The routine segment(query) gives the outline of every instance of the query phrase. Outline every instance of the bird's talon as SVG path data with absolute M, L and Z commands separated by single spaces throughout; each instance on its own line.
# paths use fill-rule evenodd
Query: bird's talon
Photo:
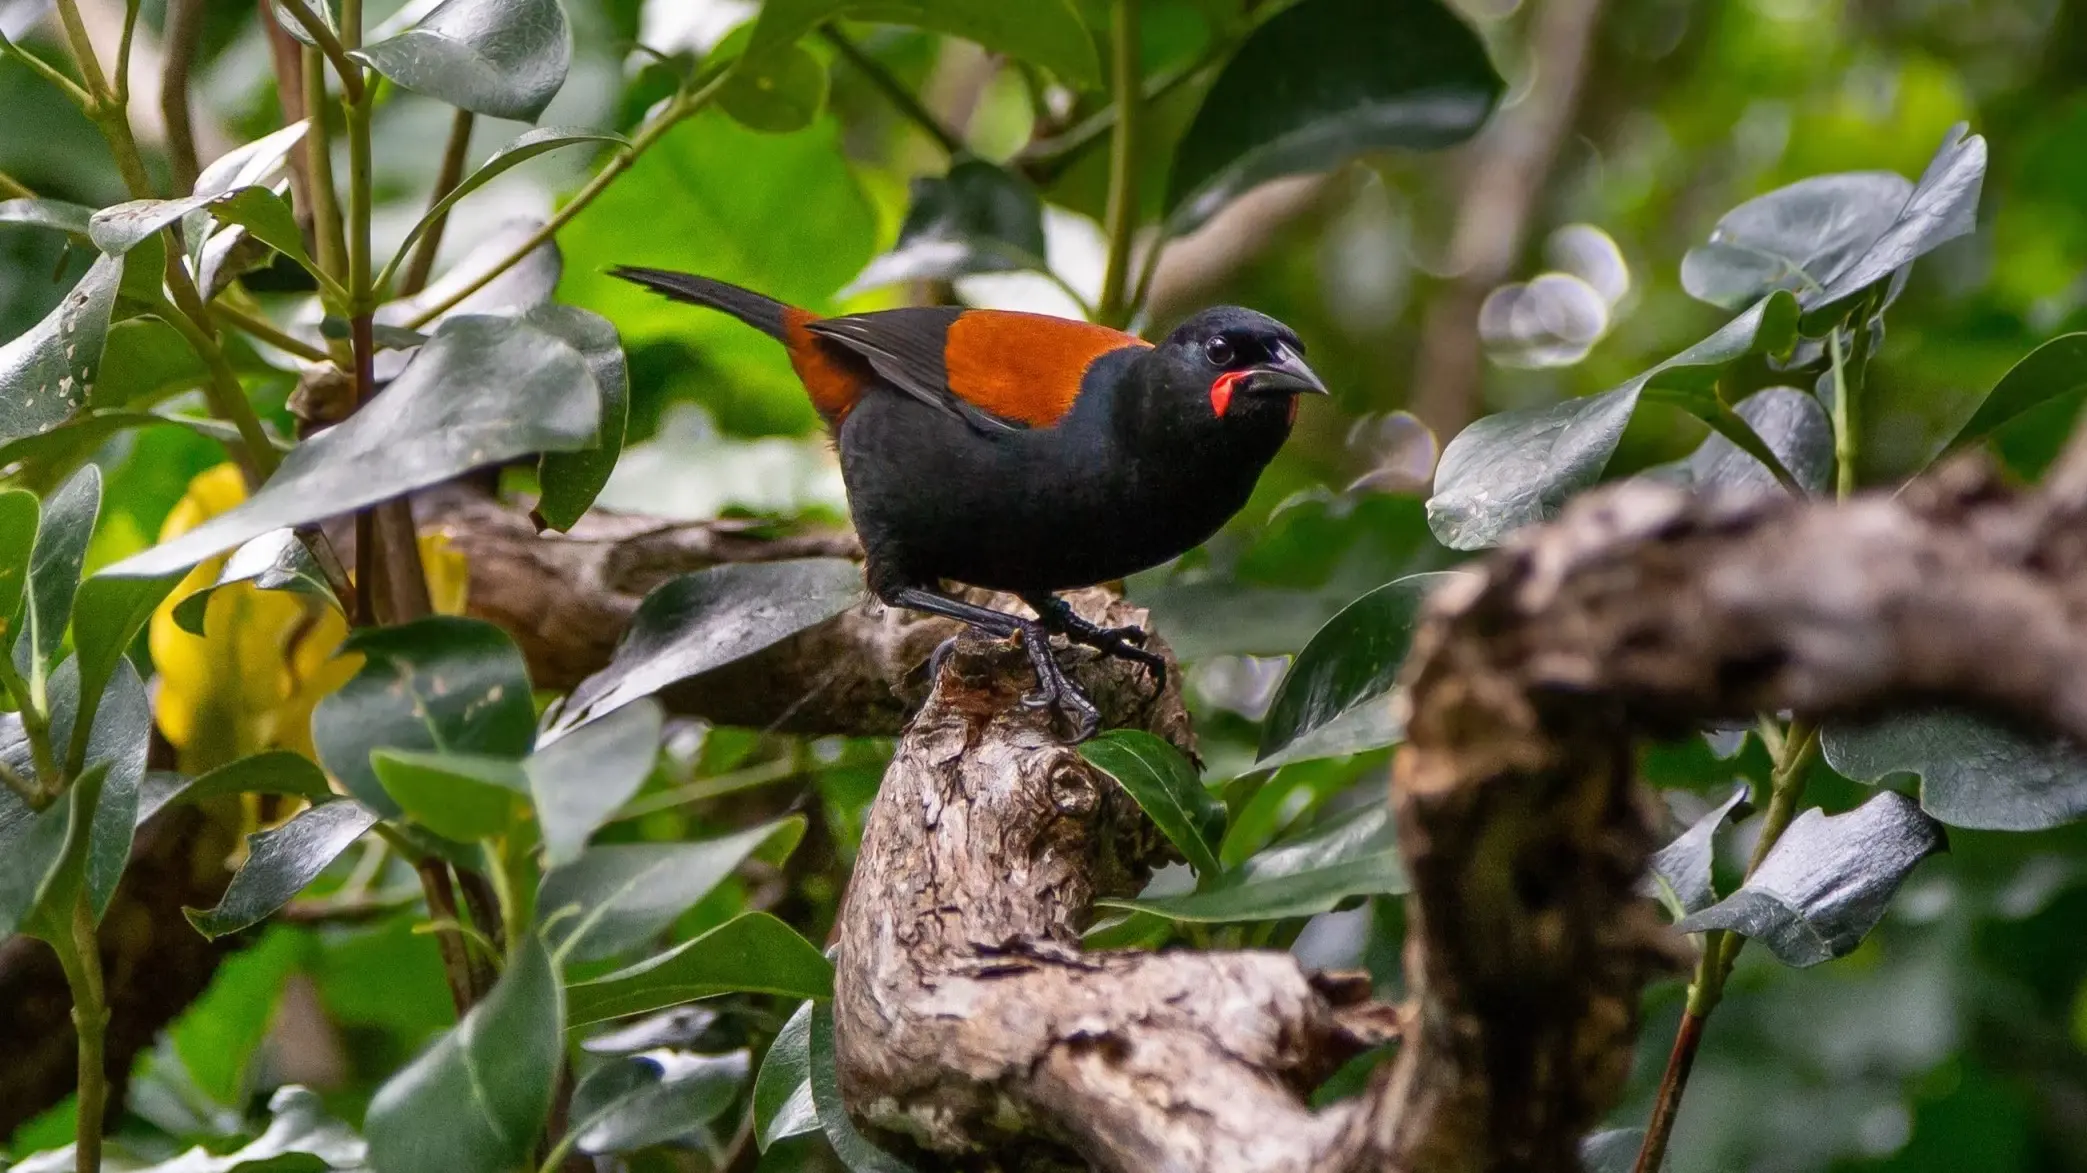
M 941 672 L 949 657 L 955 650 L 958 640 L 958 636 L 953 635 L 938 644 L 931 654 L 928 664 L 928 680 L 931 687 L 939 679 Z

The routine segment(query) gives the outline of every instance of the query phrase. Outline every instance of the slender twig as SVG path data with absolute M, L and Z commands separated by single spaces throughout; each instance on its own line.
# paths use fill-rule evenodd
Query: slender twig
M 1857 411 L 1849 391 L 1849 382 L 1846 377 L 1840 325 L 1836 324 L 1829 332 L 1828 341 L 1835 398 L 1832 422 L 1835 434 L 1836 490 L 1837 497 L 1844 499 L 1854 492 L 1856 484 L 1858 442 L 1856 437 Z
M 85 90 L 96 99 L 98 104 L 114 96 L 101 68 L 76 0 L 57 0 L 57 7 L 68 42 L 74 53 L 83 81 Z
M 0 779 L 22 802 L 33 810 L 40 810 L 46 801 L 42 792 L 35 782 L 23 776 L 4 761 L 0 761 Z
M 441 165 L 429 196 L 429 208 L 433 211 L 461 182 L 468 155 L 475 117 L 471 111 L 459 108 L 455 113 Z M 409 297 L 426 288 L 444 233 L 449 212 L 443 210 L 433 216 L 417 243 L 396 291 L 398 296 Z
M 362 102 L 366 91 L 361 68 L 347 56 L 349 50 L 357 46 L 344 43 L 350 26 L 344 12 L 342 33 L 339 37 L 308 7 L 304 0 L 281 0 L 281 6 L 311 38 L 318 49 L 332 66 L 342 85 L 344 100 L 351 104 Z
M 57 88 L 72 102 L 84 111 L 92 111 L 94 98 L 77 83 L 46 61 L 4 36 L 0 34 L 0 51 L 14 57 L 38 75 Z
M 95 920 L 84 884 L 75 897 L 68 934 L 53 934 L 67 942 L 56 949 L 73 998 L 72 1016 L 77 1037 L 75 1173 L 100 1173 L 103 1125 L 108 1093 L 105 1051 L 106 1029 L 110 1015 L 107 1002 Z
M 135 32 L 141 8 L 141 0 L 126 0 L 125 12 L 119 40 L 113 96 L 118 106 L 127 106 L 130 94 L 129 81 L 129 67 Z
M 380 620 L 377 613 L 378 543 L 374 509 L 364 509 L 357 513 L 355 519 L 355 577 L 354 622 L 357 627 L 375 626 Z M 355 392 L 355 408 L 359 410 L 374 394 L 374 343 L 372 314 L 358 311 L 351 319 L 351 345 L 353 353 Z
M 677 124 L 709 106 L 726 75 L 720 70 L 696 90 L 678 95 L 631 140 L 630 146 L 613 154 L 601 170 L 543 225 L 491 267 L 438 302 L 422 310 L 405 324 L 418 330 L 449 311 L 550 240 L 630 167 L 641 155 Z
M 1112 11 L 1112 84 L 1118 110 L 1111 146 L 1110 175 L 1105 218 L 1108 255 L 1097 315 L 1103 325 L 1120 326 L 1130 314 L 1127 302 L 1129 270 L 1138 218 L 1138 157 L 1142 94 L 1139 75 L 1140 49 L 1139 0 L 1114 0 Z
M 185 267 L 169 266 L 169 285 L 175 304 L 160 303 L 158 314 L 179 332 L 203 362 L 210 377 L 203 389 L 214 416 L 233 424 L 241 436 L 241 451 L 233 453 L 253 488 L 263 482 L 275 471 L 280 459 L 213 332 L 199 292 L 188 277 Z
M 213 303 L 213 316 L 275 348 L 312 362 L 326 362 L 331 358 L 324 349 L 290 335 L 258 313 L 250 312 L 223 298 Z
M 4 172 L 0 172 L 0 195 L 10 199 L 33 199 L 37 198 L 33 190 Z
M 436 940 L 455 1007 L 460 1018 L 476 1003 L 479 993 L 475 987 L 448 865 L 439 859 L 430 856 L 417 859 L 416 866 L 435 931 Z
M 353 300 L 348 308 L 351 313 L 362 313 L 374 308 L 371 260 L 372 183 L 373 177 L 370 106 L 366 90 L 361 99 L 345 103 L 349 156 L 348 205 L 348 289 Z
M 831 23 L 820 28 L 821 35 L 851 66 L 864 75 L 898 112 L 937 143 L 945 153 L 953 157 L 966 153 L 965 144 L 906 87 L 878 62 Z
M 191 73 L 203 25 L 203 0 L 168 0 L 163 37 L 165 54 L 159 98 L 161 111 L 167 130 L 167 142 L 171 166 L 177 191 L 193 190 L 200 168 L 200 161 L 193 133 L 190 94 Z
M 314 257 L 320 268 L 340 281 L 347 277 L 346 238 L 332 166 L 331 133 L 325 114 L 327 103 L 324 56 L 307 46 L 302 53 L 302 84 L 307 123 L 305 150 L 312 204 L 313 230 L 316 247 Z

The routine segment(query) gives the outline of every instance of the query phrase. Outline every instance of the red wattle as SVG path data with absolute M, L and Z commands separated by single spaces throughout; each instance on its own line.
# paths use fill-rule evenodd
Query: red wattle
M 1234 371 L 1221 374 L 1212 384 L 1210 390 L 1210 400 L 1214 413 L 1220 417 L 1226 415 L 1237 384 L 1246 379 L 1247 372 Z

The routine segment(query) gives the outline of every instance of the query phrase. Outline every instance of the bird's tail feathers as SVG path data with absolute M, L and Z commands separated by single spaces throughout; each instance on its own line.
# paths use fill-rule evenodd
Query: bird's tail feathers
M 736 285 L 706 277 L 666 270 L 618 265 L 609 270 L 611 275 L 646 287 L 675 300 L 710 308 L 729 314 L 779 340 L 785 340 L 787 317 L 791 310 L 785 303 Z

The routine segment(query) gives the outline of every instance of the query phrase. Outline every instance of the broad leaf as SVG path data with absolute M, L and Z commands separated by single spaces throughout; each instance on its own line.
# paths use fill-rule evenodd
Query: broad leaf
M 1809 492 L 1820 493 L 1829 485 L 1834 467 L 1834 447 L 1831 421 L 1816 397 L 1789 387 L 1772 387 L 1755 392 L 1731 410 L 1749 429 L 1748 435 L 1765 444 L 1788 472 Z M 1684 460 L 1656 474 L 1700 490 L 1734 493 L 1782 492 L 1784 488 L 1762 460 L 1726 435 L 1714 433 Z
M 1735 893 L 1675 924 L 1677 930 L 1691 933 L 1723 928 L 1762 942 L 1787 966 L 1805 967 L 1846 955 L 1857 947 L 1881 917 L 1903 879 L 1925 856 L 1946 846 L 1941 827 L 1905 796 L 1887 790 L 1854 811 L 1830 817 L 1816 808 L 1806 810 L 1792 822 L 1753 876 Z
M 1648 867 L 1663 903 L 1667 904 L 1677 919 L 1708 907 L 1716 901 L 1713 879 L 1716 834 L 1729 819 L 1744 819 L 1752 810 L 1746 803 L 1748 789 L 1743 783 L 1722 803 L 1700 818 L 1678 837 L 1653 855 Z
M 1298 654 L 1271 702 L 1264 720 L 1258 755 L 1263 761 L 1362 705 L 1376 701 L 1392 689 L 1407 652 L 1426 595 L 1459 572 L 1438 572 L 1410 576 L 1391 582 L 1361 597 L 1331 619 Z
M 71 292 L 42 321 L 0 347 L 0 442 L 46 433 L 83 409 L 99 371 L 111 315 L 125 268 L 120 257 L 98 257 Z
M 585 960 L 616 956 L 650 942 L 758 851 L 776 862 L 787 856 L 804 834 L 805 819 L 796 815 L 717 839 L 687 843 L 620 844 L 591 847 L 572 864 L 552 869 L 545 877 L 538 899 L 547 933 L 561 953 Z
M 579 1151 L 591 1154 L 622 1153 L 673 1142 L 701 1132 L 733 1103 L 750 1075 L 750 1053 L 744 1050 L 712 1055 L 662 1049 L 608 1061 L 580 1081 L 573 1094 L 569 1115 Z
M 773 0 L 763 5 L 743 60 L 754 61 L 794 43 L 824 22 L 844 16 L 913 26 L 974 41 L 985 48 L 1044 66 L 1073 87 L 1098 87 L 1102 78 L 1092 38 L 1069 0 L 1025 0 L 1021 3 L 979 3 L 975 0 Z
M 1948 444 L 1950 450 L 1960 449 L 1982 439 L 2038 407 L 2087 389 L 2087 332 L 2064 334 L 2045 342 L 2010 368 Z
M 825 107 L 830 81 L 827 66 L 806 50 L 793 44 L 742 62 L 732 70 L 716 95 L 719 108 L 750 129 L 766 133 L 791 133 L 809 126 Z
M 327 29 L 337 34 L 339 29 L 338 19 L 334 9 L 339 0 L 270 0 L 276 22 L 292 38 L 308 46 L 316 46 L 316 42 L 291 12 L 292 5 L 298 5 L 318 18 Z
M 17 622 L 30 572 L 32 556 L 40 521 L 40 504 L 32 493 L 19 489 L 0 492 L 0 654 L 9 654 L 19 627 Z
M 388 817 L 401 813 L 371 766 L 371 751 L 381 748 L 519 758 L 532 747 L 534 714 L 526 666 L 512 638 L 495 626 L 475 620 L 437 616 L 394 627 L 366 629 L 353 633 L 342 650 L 365 655 L 364 667 L 341 688 L 321 701 L 313 714 L 312 737 L 322 763 L 358 801 Z
M 81 694 L 90 718 L 125 653 L 156 607 L 179 581 L 179 575 L 172 574 L 156 578 L 111 578 L 97 575 L 81 583 L 75 595 L 72 628 Z
M 248 794 L 269 794 L 295 797 L 317 805 L 336 798 L 320 768 L 301 754 L 286 750 L 270 750 L 245 757 L 210 771 L 183 786 L 165 801 L 201 802 L 216 798 Z
M 247 501 L 168 542 L 131 557 L 106 570 L 111 575 L 156 576 L 182 569 L 276 529 L 294 527 L 352 511 L 448 479 L 466 470 L 535 452 L 578 449 L 596 443 L 600 407 L 594 379 L 583 356 L 560 337 L 512 317 L 460 316 L 447 319 L 399 377 L 346 421 L 299 445 L 286 457 L 275 475 Z
M 1403 741 L 1405 730 L 1395 706 L 1389 702 L 1360 704 L 1299 736 L 1279 750 L 1254 762 L 1254 770 L 1268 770 L 1295 763 L 1344 758 L 1393 746 Z
M 457 107 L 493 117 L 534 122 L 564 85 L 572 56 L 572 37 L 560 0 L 446 0 L 413 27 L 364 47 L 352 55 L 404 88 Z
M 345 611 L 310 550 L 294 529 L 284 528 L 266 533 L 238 547 L 228 556 L 215 583 L 182 599 L 172 610 L 174 620 L 183 630 L 198 636 L 204 635 L 209 600 L 217 589 L 237 583 L 248 583 L 260 590 L 286 590 L 320 599 L 345 616 Z M 99 576 L 90 583 L 105 581 Z
M 84 239 L 89 237 L 89 223 L 95 209 L 86 206 L 53 199 L 25 199 L 0 200 L 0 223 L 55 229 Z
M 301 231 L 289 206 L 281 197 L 264 187 L 253 186 L 241 189 L 210 205 L 211 215 L 220 222 L 245 229 L 247 234 L 285 256 L 308 271 L 317 272 L 317 266 L 305 250 Z
M 1505 88 L 1479 37 L 1451 8 L 1437 0 L 1304 0 L 1255 28 L 1214 82 L 1176 151 L 1166 199 L 1170 231 L 1188 232 L 1246 190 L 1285 175 L 1329 170 L 1362 154 L 1392 148 L 1430 150 L 1465 141 L 1484 123 Z
M 816 1118 L 835 1154 L 852 1173 L 914 1173 L 912 1167 L 878 1148 L 859 1133 L 849 1115 L 840 1091 L 832 1012 L 829 1005 L 814 1006 L 808 1033 L 810 1085 Z
M 277 1089 L 269 1099 L 270 1122 L 260 1136 L 241 1148 L 217 1156 L 200 1145 L 171 1160 L 141 1169 L 136 1173 L 324 1173 L 327 1169 L 350 1171 L 365 1169 L 368 1146 L 350 1127 L 328 1115 L 319 1096 L 307 1088 L 291 1084 Z
M 407 751 L 387 747 L 374 750 L 369 761 L 380 783 L 406 817 L 451 841 L 466 843 L 507 834 L 527 813 L 528 781 L 519 762 L 511 758 L 452 753 Z
M 776 1141 L 818 1130 L 819 1122 L 811 1093 L 809 1041 L 814 1001 L 803 1001 L 777 1034 L 764 1057 L 753 1088 L 752 1108 L 757 1148 L 764 1153 Z
M 1408 884 L 1397 857 L 1394 831 L 1387 805 L 1373 804 L 1291 839 L 1282 841 L 1257 854 L 1208 890 L 1175 896 L 1097 900 L 1103 906 L 1151 913 L 1174 921 L 1208 923 L 1255 921 L 1311 916 L 1333 910 L 1339 903 L 1352 897 L 1404 893 Z
M 982 273 L 1045 269 L 1046 246 L 1041 196 L 1028 183 L 990 162 L 968 158 L 952 165 L 945 177 L 920 177 L 912 181 L 909 208 L 893 249 L 874 258 L 843 293 L 848 294 L 908 281 L 941 280 Z
M 767 913 L 746 913 L 665 953 L 619 971 L 567 987 L 570 1026 L 577 1027 L 656 1010 L 724 993 L 749 992 L 804 999 L 822 999 L 832 996 L 832 965 L 819 950 L 788 926 Z
M 1682 287 L 1693 297 L 1736 312 L 1778 289 L 1800 294 L 1824 288 L 1864 255 L 1892 225 L 1913 189 L 1913 183 L 1893 172 L 1850 172 L 1810 177 L 1747 201 L 1720 217 L 1706 244 L 1689 250 L 1680 269 Z
M 534 1145 L 548 1118 L 563 1052 L 564 1009 L 561 988 L 546 949 L 533 934 L 520 941 L 494 989 L 431 1048 L 380 1087 L 370 1103 L 366 1123 L 371 1168 L 391 1173 L 503 1173 L 533 1163 Z
M 679 681 L 745 657 L 846 610 L 862 598 L 861 570 L 852 561 L 825 558 L 763 563 L 731 563 L 674 578 L 654 589 L 641 603 L 607 667 L 582 681 L 571 693 L 553 731 L 557 735 Z
M 522 764 L 542 829 L 546 866 L 555 869 L 579 860 L 590 836 L 644 784 L 658 756 L 663 718 L 659 705 L 647 700 L 630 705 L 599 721 L 586 725 L 525 759 Z
M 1987 160 L 1987 147 L 1982 135 L 1967 135 L 1968 126 L 1961 123 L 1952 128 L 1892 223 L 1860 257 L 1835 276 L 1824 290 L 1804 299 L 1804 325 L 1808 332 L 1818 333 L 1842 314 L 1855 299 L 1942 244 L 1973 231 Z
M 1222 871 L 1215 848 L 1222 840 L 1227 812 L 1203 784 L 1194 766 L 1172 744 L 1141 730 L 1113 729 L 1080 745 L 1081 756 L 1117 781 L 1177 848 L 1204 884 L 1212 883 Z
M 471 174 L 460 181 L 457 186 L 432 205 L 401 242 L 385 273 L 387 278 L 410 254 L 414 245 L 433 223 L 442 218 L 461 200 L 516 165 L 558 148 L 585 143 L 614 143 L 627 148 L 630 144 L 624 137 L 613 132 L 563 127 L 544 127 L 527 131 L 491 155 Z
M 258 923 L 290 901 L 377 822 L 378 814 L 352 801 L 341 798 L 306 809 L 279 826 L 247 837 L 247 857 L 217 905 L 210 910 L 184 909 L 185 915 L 201 934 L 215 939 Z
M 2041 830 L 2067 824 L 2087 814 L 2087 754 L 2063 739 L 2026 735 L 1960 711 L 1936 710 L 1895 715 L 1863 726 L 1832 722 L 1822 730 L 1821 747 L 1827 762 L 1847 777 L 1872 783 L 1901 772 L 1919 776 L 1921 809 L 1945 824 L 1965 828 L 2022 831 Z
M 150 703 L 139 673 L 128 660 L 119 660 L 96 704 L 81 755 L 82 771 L 105 770 L 94 812 L 85 865 L 84 881 L 92 910 L 97 920 L 105 913 L 129 859 L 152 726 Z M 57 752 L 63 753 L 84 710 L 76 706 L 80 685 L 77 657 L 62 664 L 52 681 L 53 707 L 50 732 Z
M 263 183 L 279 170 L 289 155 L 303 140 L 307 130 L 307 122 L 299 120 L 250 142 L 227 151 L 202 169 L 191 193 L 202 196 L 219 196 Z M 324 11 L 328 6 L 326 0 L 306 0 L 315 11 Z
M 1711 389 L 1726 366 L 1749 355 L 1782 353 L 1795 341 L 1799 306 L 1790 294 L 1778 291 L 1763 299 L 1709 337 L 1615 389 L 1549 406 L 1504 412 L 1483 418 L 1461 432 L 1444 450 L 1436 474 L 1434 495 L 1427 502 L 1429 524 L 1439 540 L 1455 549 L 1476 549 L 1494 545 L 1517 527 L 1555 517 L 1569 497 L 1599 481 L 1641 397 L 1653 396 L 1706 417 L 1717 417 L 1720 405 Z
M 598 444 L 577 451 L 547 452 L 541 459 L 539 472 L 540 494 L 533 516 L 539 524 L 565 532 L 591 507 L 620 459 L 628 424 L 630 391 L 624 352 L 615 327 L 598 314 L 554 303 L 531 306 L 521 315 L 527 323 L 565 340 L 583 356 L 592 374 L 600 405 Z
M 59 651 L 69 622 L 89 541 L 99 515 L 102 485 L 99 468 L 88 464 L 70 478 L 44 502 L 41 524 L 37 532 L 22 611 L 22 642 L 15 647 L 15 663 L 35 691 L 41 688 Z

